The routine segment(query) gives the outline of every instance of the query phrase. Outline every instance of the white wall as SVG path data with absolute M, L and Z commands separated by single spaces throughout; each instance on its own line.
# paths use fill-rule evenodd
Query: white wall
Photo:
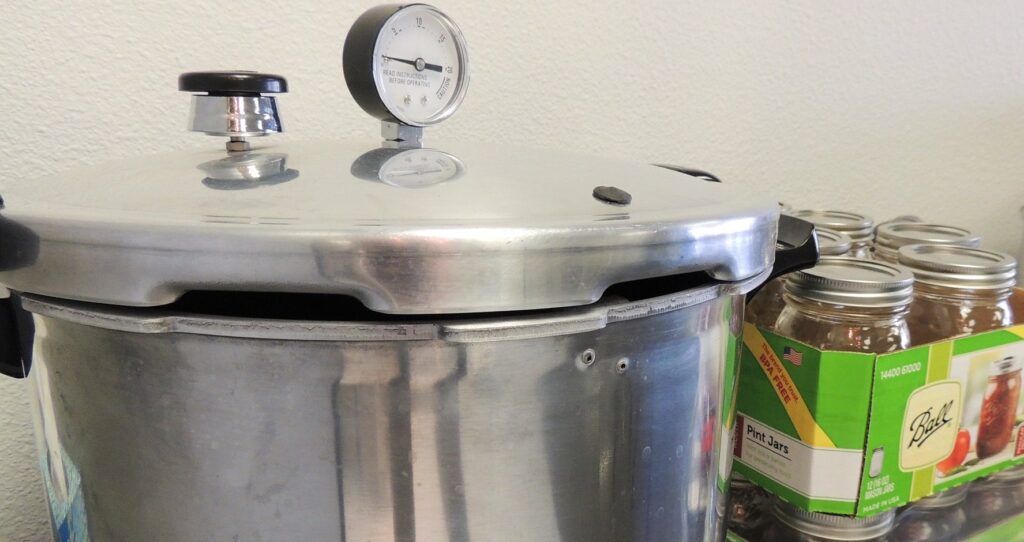
M 1024 203 L 1024 4 L 1017 2 L 925 2 L 786 0 L 773 2 L 719 1 L 576 2 L 436 0 L 461 26 L 470 41 L 474 80 L 462 112 L 427 137 L 564 146 L 645 162 L 660 161 L 705 167 L 732 183 L 767 191 L 797 207 L 831 207 L 862 211 L 883 218 L 908 212 L 974 229 L 994 248 L 1016 250 L 1021 223 L 1016 210 Z M 0 178 L 32 176 L 135 154 L 215 143 L 183 130 L 188 100 L 174 88 L 178 72 L 201 69 L 255 69 L 287 75 L 293 91 L 281 99 L 288 138 L 376 137 L 377 126 L 350 100 L 341 75 L 341 45 L 349 23 L 372 2 L 320 2 L 312 0 L 174 1 L 7 2 L 0 3 Z M 0 538 L 32 542 L 45 538 L 45 512 L 23 385 L 0 379 Z

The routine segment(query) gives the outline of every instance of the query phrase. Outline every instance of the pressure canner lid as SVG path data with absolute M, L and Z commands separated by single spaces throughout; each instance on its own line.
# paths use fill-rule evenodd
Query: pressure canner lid
M 132 306 L 155 306 L 171 303 L 187 292 L 199 290 L 348 294 L 378 312 L 408 314 L 457 313 L 564 307 L 595 302 L 611 284 L 700 271 L 719 281 L 738 281 L 760 275 L 773 264 L 778 206 L 771 198 L 755 196 L 744 186 L 710 182 L 659 167 L 548 149 L 528 150 L 506 146 L 464 143 L 427 148 L 393 148 L 369 141 L 257 146 L 248 152 L 227 152 L 218 140 L 205 139 L 210 150 L 147 156 L 38 179 L 0 179 L 0 283 L 18 291 L 69 299 Z

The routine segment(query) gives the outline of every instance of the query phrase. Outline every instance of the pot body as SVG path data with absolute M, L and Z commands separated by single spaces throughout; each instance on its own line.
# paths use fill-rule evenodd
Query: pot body
M 730 468 L 736 350 L 743 305 L 742 292 L 714 286 L 673 296 L 499 320 L 412 324 L 274 321 L 174 315 L 25 298 L 37 326 L 31 380 L 41 458 L 57 539 L 105 541 L 217 541 L 498 542 L 502 541 L 625 542 L 711 541 L 723 537 L 724 487 Z

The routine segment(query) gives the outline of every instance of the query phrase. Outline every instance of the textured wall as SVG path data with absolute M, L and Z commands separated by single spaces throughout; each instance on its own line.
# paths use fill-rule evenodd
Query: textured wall
M 1024 25 L 1024 5 L 1017 2 L 834 2 L 786 0 L 768 3 L 706 1 L 573 2 L 437 0 L 463 28 L 470 42 L 473 80 L 463 111 L 427 137 L 566 146 L 641 161 L 664 161 L 707 168 L 730 182 L 769 192 L 797 207 L 822 206 L 861 210 L 881 218 L 908 212 L 967 226 L 984 235 L 991 247 L 1016 250 L 1021 224 L 1017 211 L 1024 202 Z M 33 2 L 0 1 L 0 179 L 35 175 L 161 149 L 216 144 L 183 130 L 188 99 L 175 90 L 175 75 L 185 70 L 241 68 L 278 72 L 289 77 L 293 92 L 281 100 L 288 138 L 374 137 L 378 127 L 350 100 L 341 77 L 340 52 L 346 27 L 371 2 L 154 0 L 67 2 L 44 0 Z M 34 541 L 45 538 L 45 512 L 23 385 L 0 379 L 0 540 Z

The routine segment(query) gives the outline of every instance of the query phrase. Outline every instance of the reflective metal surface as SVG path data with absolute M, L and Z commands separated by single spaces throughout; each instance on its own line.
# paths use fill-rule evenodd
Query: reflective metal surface
M 899 263 L 911 271 L 916 281 L 921 283 L 944 287 L 966 289 L 1000 289 L 1011 288 L 1016 285 L 1017 262 L 1013 256 L 1000 252 L 964 246 L 946 245 L 919 244 L 905 246 L 899 249 Z
M 917 222 L 890 222 L 876 227 L 874 253 L 884 260 L 894 263 L 898 260 L 898 252 L 901 247 L 914 244 L 945 245 L 954 245 L 972 247 L 978 247 L 981 241 L 980 237 L 963 228 L 939 224 L 932 224 Z
M 906 306 L 912 299 L 914 277 L 909 271 L 900 266 L 850 257 L 823 257 L 815 267 L 792 274 L 786 282 L 786 291 L 790 294 L 806 300 L 839 305 L 846 307 L 891 307 Z
M 382 182 L 391 186 L 403 188 L 422 188 L 457 179 L 465 172 L 465 166 L 457 157 L 445 152 L 427 148 L 389 148 L 385 147 L 371 150 L 358 157 L 351 166 L 351 172 L 354 176 L 368 180 Z
M 725 502 L 720 489 L 729 477 L 733 373 L 727 373 L 725 360 L 733 358 L 745 291 L 764 279 L 760 276 L 738 285 L 708 287 L 640 302 L 608 300 L 596 306 L 501 319 L 439 323 L 310 322 L 174 315 L 151 309 L 125 309 L 34 298 L 24 301 L 37 323 L 33 377 L 39 438 L 54 510 L 80 510 L 75 523 L 94 540 L 249 540 L 491 542 L 648 542 L 720 540 Z
M 299 172 L 287 167 L 287 155 L 277 153 L 236 152 L 227 157 L 209 161 L 199 165 L 198 168 L 208 176 L 202 180 L 203 184 L 213 189 L 226 190 L 239 190 L 263 187 L 290 181 L 298 177 Z
M 221 96 L 193 95 L 192 97 L 188 128 L 192 131 L 203 132 L 209 135 L 250 137 L 282 132 L 281 121 L 278 112 L 275 98 L 268 96 Z
M 0 283 L 19 291 L 63 298 L 131 306 L 153 306 L 171 303 L 186 291 L 213 290 L 348 294 L 377 312 L 410 314 L 435 314 L 533 309 L 582 305 L 596 301 L 611 284 L 702 270 L 717 280 L 734 281 L 757 275 L 773 263 L 778 208 L 772 200 L 751 195 L 746 188 L 706 182 L 666 169 L 556 151 L 467 144 L 446 146 L 443 152 L 463 166 L 454 179 L 406 190 L 400 168 L 380 182 L 368 182 L 352 169 L 377 144 L 322 143 L 257 147 L 247 155 L 287 155 L 288 168 L 300 172 L 294 179 L 253 190 L 224 190 L 222 185 L 197 182 L 197 168 L 235 161 L 234 154 L 221 151 L 175 153 L 90 168 L 36 180 L 7 180 L 0 187 L 6 206 L 0 213 Z M 613 206 L 592 197 L 595 186 L 615 186 L 633 195 L 630 205 Z M 32 236 L 16 235 L 15 229 L 32 231 Z

